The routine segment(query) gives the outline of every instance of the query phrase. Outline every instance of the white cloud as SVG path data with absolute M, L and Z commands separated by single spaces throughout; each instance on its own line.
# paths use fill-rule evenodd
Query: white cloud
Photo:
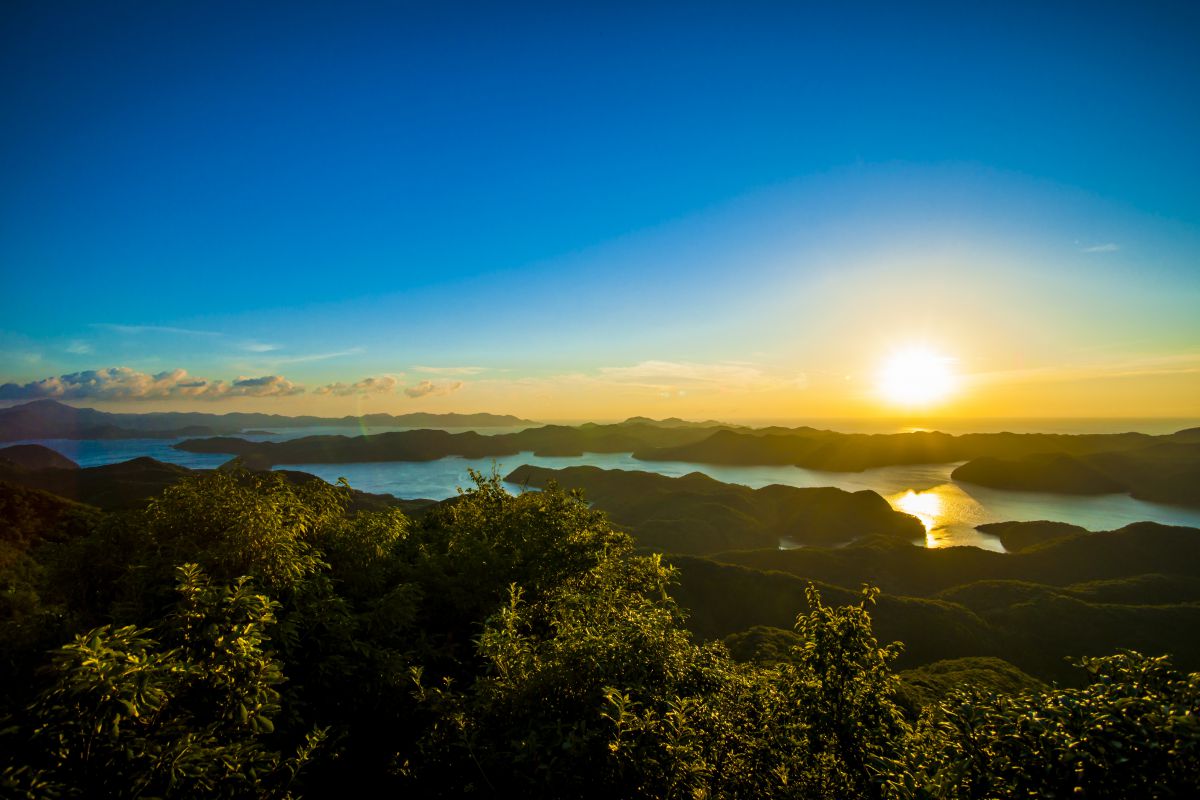
M 69 353 L 79 355 L 85 355 L 93 352 L 92 346 L 87 342 L 80 340 L 72 340 L 65 349 Z
M 242 349 L 250 352 L 261 353 L 275 351 L 280 349 L 279 345 L 267 343 L 255 342 L 247 342 L 241 345 Z
M 385 394 L 394 391 L 398 384 L 397 378 L 389 375 L 378 377 L 369 377 L 352 384 L 338 382 L 316 388 L 313 393 L 319 395 L 330 395 L 339 397 L 357 395 Z
M 254 378 L 242 376 L 231 382 L 215 381 L 190 376 L 183 368 L 153 374 L 137 371 L 127 367 L 113 367 L 66 374 L 23 384 L 7 383 L 0 386 L 0 400 L 29 400 L 47 398 L 66 400 L 77 399 L 112 401 L 161 399 L 170 398 L 217 399 L 229 397 L 274 397 L 295 395 L 303 392 L 304 388 L 276 374 Z
M 982 372 L 969 376 L 971 380 L 984 384 L 1051 383 L 1092 380 L 1097 379 L 1192 374 L 1200 373 L 1200 352 L 1194 352 L 1111 359 L 1091 364 L 1065 365 L 1052 365 L 1025 369 Z
M 1111 242 L 1107 242 L 1082 248 L 1082 252 L 1087 253 L 1105 253 L 1116 252 L 1120 250 L 1120 246 L 1116 243 Z
M 422 380 L 418 384 L 404 389 L 404 393 L 411 398 L 418 398 L 431 395 L 444 395 L 452 393 L 459 389 L 464 385 L 462 381 L 454 381 L 442 384 L 435 384 L 431 381 L 427 380 Z

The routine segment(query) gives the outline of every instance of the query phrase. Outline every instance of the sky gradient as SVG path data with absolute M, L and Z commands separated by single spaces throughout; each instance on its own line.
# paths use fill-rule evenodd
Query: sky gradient
M 959 378 L 955 393 L 924 413 L 948 416 L 1200 416 L 1200 11 L 1194 4 L 1096 4 L 1053 11 L 1030 5 L 603 4 L 588 10 L 537 5 L 407 4 L 35 3 L 9 5 L 0 32 L 0 266 L 0 404 L 47 396 L 102 408 L 329 413 L 490 410 L 543 419 L 608 419 L 630 415 L 794 419 L 908 414 L 879 396 L 876 376 L 891 351 L 921 344 L 946 356 Z

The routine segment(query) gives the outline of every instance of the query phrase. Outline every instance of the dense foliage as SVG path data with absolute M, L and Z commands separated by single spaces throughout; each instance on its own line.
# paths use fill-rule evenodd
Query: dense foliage
M 948 689 L 931 676 L 915 695 L 892 668 L 902 646 L 879 644 L 872 630 L 875 589 L 833 606 L 811 585 L 791 633 L 757 635 L 758 657 L 736 660 L 722 642 L 697 642 L 673 597 L 677 571 L 659 557 L 636 551 L 632 540 L 574 494 L 555 487 L 511 497 L 493 475 L 416 521 L 395 510 L 349 512 L 349 489 L 258 473 L 220 471 L 178 483 L 143 509 L 102 515 L 31 490 L 4 486 L 5 524 L 0 646 L 3 650 L 2 794 L 31 797 L 281 797 L 397 793 L 411 796 L 920 798 L 1188 796 L 1200 785 L 1200 676 L 1177 673 L 1166 660 L 1127 653 L 1082 662 L 1087 685 L 1066 690 L 1012 680 L 1005 690 Z M 987 663 L 962 668 L 975 674 L 1004 672 Z

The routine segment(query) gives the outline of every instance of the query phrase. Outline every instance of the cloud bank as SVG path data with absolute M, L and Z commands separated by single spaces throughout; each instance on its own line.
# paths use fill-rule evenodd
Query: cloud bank
M 307 389 L 277 374 L 256 377 L 240 376 L 232 381 L 212 380 L 190 375 L 186 370 L 178 369 L 151 374 L 126 367 L 113 367 L 54 376 L 22 384 L 11 382 L 0 385 L 0 401 L 50 399 L 67 400 L 122 401 L 176 399 L 215 400 L 248 397 L 285 397 L 303 394 Z M 393 375 L 367 377 L 354 383 L 336 382 L 317 387 L 310 393 L 315 396 L 338 397 L 389 395 L 401 389 L 398 377 Z M 463 387 L 465 382 L 457 380 L 438 383 L 423 380 L 402 390 L 410 398 L 450 395 Z
M 316 388 L 313 393 L 317 395 L 329 395 L 339 397 L 362 395 L 387 394 L 393 392 L 399 383 L 394 376 L 383 376 L 381 377 L 369 377 L 352 384 L 337 382 Z
M 77 399 L 116 401 L 169 399 L 217 399 L 237 397 L 282 397 L 304 393 L 304 388 L 279 375 L 252 377 L 241 376 L 230 382 L 216 381 L 190 376 L 185 369 L 177 369 L 153 374 L 136 371 L 126 366 L 65 374 L 23 384 L 7 383 L 0 385 L 0 400 Z
M 452 393 L 463 387 L 463 381 L 454 381 L 442 384 L 435 384 L 429 380 L 422 380 L 418 384 L 404 389 L 404 393 L 411 398 L 417 398 L 434 395 L 444 395 Z

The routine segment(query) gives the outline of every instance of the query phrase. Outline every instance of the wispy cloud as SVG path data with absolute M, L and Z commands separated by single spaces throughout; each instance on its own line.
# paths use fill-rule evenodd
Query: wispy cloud
M 712 388 L 746 388 L 763 383 L 766 376 L 761 368 L 751 364 L 736 362 L 704 363 L 649 360 L 630 366 L 600 368 L 598 372 L 602 377 L 612 381 L 638 384 L 661 390 L 675 390 L 680 386 L 706 386 Z
M 1116 243 L 1112 242 L 1108 242 L 1084 247 L 1080 250 L 1085 253 L 1105 253 L 1116 252 L 1120 250 L 1120 246 Z
M 66 346 L 66 352 L 77 355 L 85 355 L 93 353 L 93 346 L 87 342 L 80 340 L 73 340 Z
M 411 398 L 418 398 L 433 395 L 444 395 L 452 393 L 458 390 L 464 385 L 462 381 L 454 381 L 441 384 L 436 384 L 429 380 L 422 380 L 418 384 L 404 389 L 404 394 Z
M 819 373 L 807 373 L 788 368 L 738 361 L 708 363 L 656 360 L 647 360 L 632 365 L 601 367 L 594 370 L 507 379 L 482 379 L 473 383 L 492 391 L 531 393 L 542 395 L 563 391 L 588 393 L 600 396 L 616 392 L 627 398 L 702 396 L 732 393 L 791 392 L 808 390 L 824 377 Z
M 398 379 L 394 376 L 386 375 L 379 377 L 369 377 L 357 382 L 350 384 L 338 382 L 319 387 L 312 391 L 317 395 L 329 395 L 341 397 L 347 396 L 362 395 L 384 394 L 393 392 L 398 384 Z
M 23 384 L 11 383 L 0 385 L 0 400 L 28 400 L 48 398 L 65 400 L 78 399 L 117 401 L 181 398 L 214 400 L 233 397 L 276 397 L 296 395 L 304 392 L 304 388 L 279 375 L 255 377 L 240 376 L 229 383 L 190 376 L 183 368 L 153 374 L 141 372 L 127 367 L 113 367 L 66 374 Z
M 1048 366 L 1028 369 L 976 373 L 970 376 L 973 381 L 991 384 L 1036 383 L 1055 383 L 1099 379 L 1191 374 L 1200 373 L 1200 352 L 1162 355 L 1151 355 L 1112 360 L 1105 362 L 1088 364 Z
M 423 365 L 415 365 L 410 368 L 414 372 L 440 375 L 475 375 L 485 371 L 489 368 L 477 366 L 459 366 L 439 367 Z
M 272 358 L 264 362 L 268 364 L 289 364 L 304 363 L 327 360 L 360 354 L 366 351 L 361 347 L 355 347 L 344 350 L 330 352 L 280 357 Z
M 222 332 L 182 328 L 170 326 L 138 325 L 132 325 L 101 323 L 92 323 L 92 327 L 129 335 L 154 334 L 165 334 L 208 337 L 220 337 L 224 335 Z
M 227 348 L 258 356 L 244 356 L 241 362 L 230 363 L 232 368 L 252 370 L 270 369 L 278 366 L 322 361 L 364 353 L 364 347 L 353 347 L 335 351 L 290 355 L 282 355 L 283 345 L 251 339 L 244 339 L 218 331 L 194 329 L 170 326 L 117 324 L 111 323 L 92 323 L 89 327 L 131 336 L 154 334 L 199 337 L 219 340 Z

